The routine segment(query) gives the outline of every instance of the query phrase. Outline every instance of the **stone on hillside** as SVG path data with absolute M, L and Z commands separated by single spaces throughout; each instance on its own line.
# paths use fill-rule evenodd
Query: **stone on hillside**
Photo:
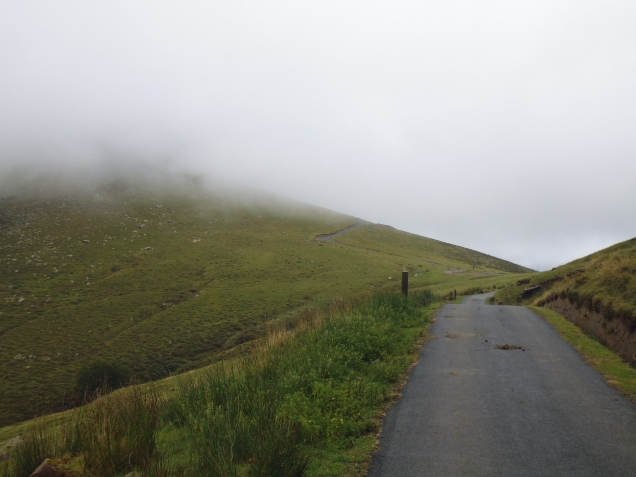
M 56 468 L 49 464 L 50 459 L 45 459 L 39 467 L 32 473 L 30 477 L 62 477 L 63 474 L 59 472 Z
M 8 458 L 11 454 L 7 450 L 15 446 L 24 440 L 21 436 L 16 436 L 11 439 L 2 446 L 0 447 L 0 451 L 2 451 L 2 454 L 0 454 L 0 459 L 4 459 Z
M 16 359 L 21 360 L 27 358 L 21 354 L 19 354 L 14 357 L 14 359 Z
M 86 239 L 82 241 L 84 242 L 82 243 L 88 243 L 86 244 L 90 243 L 90 241 Z

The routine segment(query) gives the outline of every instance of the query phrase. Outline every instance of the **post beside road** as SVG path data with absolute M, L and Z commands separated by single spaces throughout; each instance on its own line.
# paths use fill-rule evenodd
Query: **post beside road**
M 402 274 L 402 294 L 406 296 L 408 296 L 408 271 L 403 271 Z

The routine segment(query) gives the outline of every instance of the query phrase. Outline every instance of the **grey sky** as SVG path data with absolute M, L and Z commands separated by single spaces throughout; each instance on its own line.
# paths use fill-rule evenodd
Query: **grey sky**
M 632 1 L 377 1 L 263 2 L 234 0 L 230 2 L 8 2 L 0 2 L 0 171 L 25 162 L 87 166 L 118 156 L 163 162 L 178 168 L 253 186 L 377 222 L 471 248 L 538 269 L 546 269 L 636 235 L 636 3 Z

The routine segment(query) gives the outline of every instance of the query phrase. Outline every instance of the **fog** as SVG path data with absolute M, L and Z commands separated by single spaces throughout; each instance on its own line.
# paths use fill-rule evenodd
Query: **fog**
M 463 1 L 431 2 L 395 1 L 235 2 L 1 2 L 0 8 L 0 175 L 15 169 L 81 171 L 102 164 L 150 164 L 175 173 L 186 172 L 244 187 L 252 187 L 477 250 L 536 269 L 548 269 L 636 235 L 636 28 L 636 3 L 627 1 Z

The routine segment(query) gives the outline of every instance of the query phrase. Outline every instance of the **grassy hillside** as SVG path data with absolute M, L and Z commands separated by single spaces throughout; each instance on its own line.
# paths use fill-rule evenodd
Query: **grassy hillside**
M 0 462 L 0 476 L 27 477 L 45 457 L 54 457 L 53 464 L 70 477 L 124 475 L 131 471 L 150 476 L 285 476 L 366 475 L 365 468 L 375 444 L 379 418 L 399 388 L 409 363 L 415 360 L 424 329 L 437 306 L 435 296 L 426 290 L 404 297 L 398 293 L 379 293 L 367 298 L 342 301 L 304 311 L 293 331 L 280 330 L 245 358 L 213 365 L 183 376 L 169 378 L 156 384 L 120 390 L 63 416 L 45 417 L 22 430 L 23 440 L 9 449 L 11 459 Z
M 354 218 L 316 208 L 265 197 L 248 200 L 230 200 L 228 196 L 205 193 L 193 186 L 187 193 L 173 189 L 142 189 L 118 182 L 83 193 L 3 197 L 0 205 L 0 426 L 71 406 L 77 372 L 95 358 L 121 363 L 141 379 L 155 379 L 196 367 L 236 353 L 266 333 L 267 326 L 282 321 L 304 306 L 381 289 L 397 290 L 402 269 L 412 270 L 412 288 L 435 285 L 451 288 L 482 281 L 494 284 L 521 269 L 492 257 L 395 230 L 371 225 L 337 238 L 341 242 L 323 243 L 316 236 L 340 230 L 355 222 Z
M 636 331 L 636 238 L 618 244 L 549 271 L 531 274 L 512 285 L 497 292 L 497 298 L 507 303 L 533 303 L 541 304 L 557 295 L 569 299 L 576 304 L 601 313 L 608 319 L 618 318 L 626 324 L 631 332 Z
M 357 229 L 338 238 L 339 242 L 364 249 L 402 257 L 409 261 L 411 268 L 415 271 L 420 268 L 425 268 L 430 272 L 441 272 L 445 275 L 454 276 L 486 277 L 500 274 L 501 272 L 522 273 L 533 271 L 525 267 L 472 250 L 397 230 L 389 226 L 378 224 L 371 224 L 366 227 Z M 440 277 L 434 273 L 435 278 L 430 284 L 439 283 Z

